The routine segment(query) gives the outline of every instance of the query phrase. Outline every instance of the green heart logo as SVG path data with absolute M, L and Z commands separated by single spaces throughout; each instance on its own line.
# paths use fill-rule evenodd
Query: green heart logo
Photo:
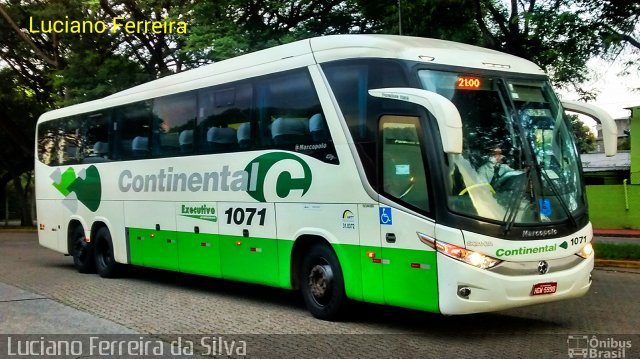
M 52 183 L 52 184 L 62 195 L 66 197 L 75 192 L 78 201 L 85 205 L 88 209 L 94 212 L 99 208 L 101 200 L 101 182 L 100 175 L 97 168 L 92 165 L 85 169 L 85 178 L 81 178 L 77 176 L 73 168 L 69 168 L 61 175 L 60 180 Z

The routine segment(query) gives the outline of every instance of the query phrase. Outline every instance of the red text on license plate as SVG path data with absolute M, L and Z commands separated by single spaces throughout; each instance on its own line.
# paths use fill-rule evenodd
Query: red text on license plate
M 557 282 L 550 282 L 548 283 L 538 283 L 534 285 L 533 285 L 531 293 L 532 296 L 537 295 L 551 294 L 556 292 L 557 286 Z

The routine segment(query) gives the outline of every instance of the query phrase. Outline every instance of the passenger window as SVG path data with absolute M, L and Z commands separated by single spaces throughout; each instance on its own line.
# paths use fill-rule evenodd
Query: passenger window
M 44 123 L 39 124 L 37 131 L 38 131 L 38 157 L 41 163 L 48 165 L 55 165 L 57 161 L 56 157 L 56 151 L 55 151 L 57 140 L 58 132 L 55 125 L 54 126 L 55 121 L 42 122 Z
M 200 153 L 215 153 L 235 151 L 239 149 L 248 149 L 253 147 L 254 143 L 251 130 L 253 90 L 251 84 L 233 84 L 204 89 L 199 92 L 199 102 L 198 125 L 200 148 Z
M 116 108 L 114 112 L 117 120 L 118 138 L 116 142 L 119 159 L 132 159 L 149 158 L 151 145 L 149 140 L 151 133 L 150 127 L 152 114 L 150 101 L 144 101 Z
M 83 159 L 82 146 L 81 123 L 78 117 L 67 117 L 43 123 L 38 128 L 39 137 L 38 141 L 39 153 L 39 160 L 45 164 L 54 166 L 58 165 L 73 164 L 79 163 Z
M 194 92 L 189 92 L 159 98 L 154 100 L 153 109 L 153 156 L 166 157 L 192 154 L 194 150 L 194 133 L 196 114 L 196 97 Z
M 394 116 L 386 115 L 380 119 L 381 163 L 381 175 L 384 194 L 397 201 L 405 203 L 424 211 L 429 211 L 429 200 L 424 157 L 419 133 L 419 121 L 418 117 L 402 116 Z
M 415 115 L 415 107 L 401 101 L 391 101 L 374 97 L 368 94 L 369 89 L 397 87 L 411 87 L 403 66 L 399 61 L 384 59 L 354 59 L 352 60 L 341 60 L 322 64 L 322 68 L 329 82 L 332 91 L 339 105 L 355 145 L 369 183 L 375 188 L 379 188 L 377 169 L 376 165 L 378 160 L 376 156 L 378 127 L 378 120 L 382 114 L 387 114 L 391 113 L 409 115 Z
M 111 158 L 109 143 L 109 118 L 103 113 L 95 113 L 85 117 L 84 156 L 83 163 L 91 163 L 107 161 Z
M 267 76 L 257 81 L 258 107 L 258 129 L 263 147 L 273 147 L 305 154 L 316 158 L 327 163 L 338 164 L 338 158 L 328 128 L 324 115 L 310 77 L 306 71 L 294 71 L 286 73 Z

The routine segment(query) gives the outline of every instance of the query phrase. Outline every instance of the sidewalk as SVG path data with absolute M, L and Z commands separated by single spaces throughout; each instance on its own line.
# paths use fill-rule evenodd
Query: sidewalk
M 5 284 L 0 282 L 0 315 L 1 321 L 0 334 L 136 334 L 136 332 L 119 324 L 73 308 L 46 297 Z

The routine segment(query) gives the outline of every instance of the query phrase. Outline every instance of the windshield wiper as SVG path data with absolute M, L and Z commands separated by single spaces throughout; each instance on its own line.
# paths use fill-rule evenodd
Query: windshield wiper
M 539 171 L 543 176 L 548 183 L 553 192 L 561 206 L 561 207 L 567 216 L 573 226 L 577 228 L 577 222 L 575 218 L 572 214 L 564 200 L 560 195 L 559 191 L 544 169 L 540 169 Z
M 530 168 L 531 167 L 527 166 L 524 171 L 523 184 L 525 185 L 520 187 L 517 192 L 514 193 L 513 197 L 510 202 L 505 213 L 505 217 L 503 218 L 503 222 L 505 222 L 504 233 L 506 235 L 508 234 L 516 219 L 517 215 L 519 211 L 521 198 L 520 195 L 522 193 L 526 190 L 527 185 L 530 181 Z

